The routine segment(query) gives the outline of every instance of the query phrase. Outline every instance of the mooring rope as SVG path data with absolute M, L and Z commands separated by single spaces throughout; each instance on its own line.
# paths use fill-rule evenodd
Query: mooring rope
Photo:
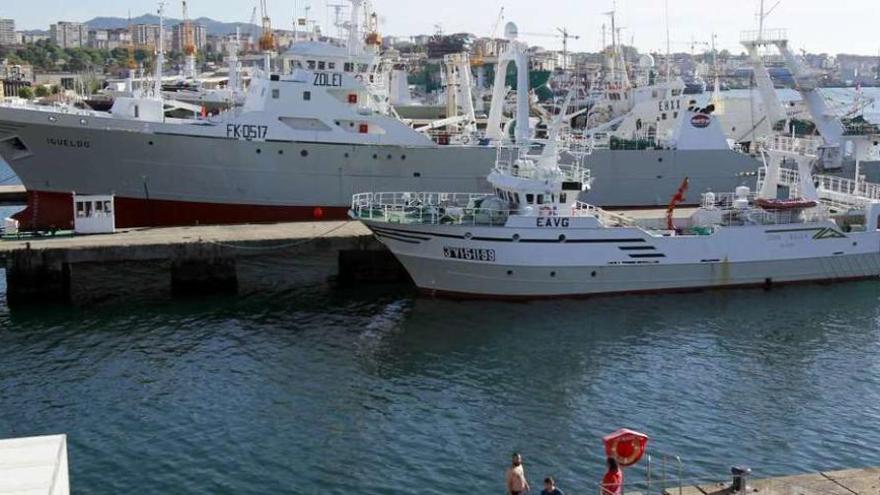
M 202 242 L 205 242 L 226 248 L 255 251 L 271 251 L 288 249 L 309 243 L 327 236 L 351 224 L 351 221 L 346 221 L 317 235 L 299 241 L 271 246 L 243 246 L 219 241 L 198 239 Z

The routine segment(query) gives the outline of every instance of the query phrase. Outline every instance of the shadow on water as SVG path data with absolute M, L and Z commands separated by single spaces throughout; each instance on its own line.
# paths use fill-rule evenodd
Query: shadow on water
M 467 486 L 481 492 L 497 489 L 511 450 L 523 450 L 532 479 L 554 473 L 570 491 L 580 492 L 601 476 L 600 436 L 623 425 L 649 432 L 654 449 L 683 456 L 689 476 L 722 477 L 732 463 L 747 463 L 765 475 L 880 464 L 880 432 L 867 427 L 880 419 L 880 332 L 877 325 L 880 284 L 870 283 L 648 297 L 629 297 L 531 303 L 459 302 L 418 297 L 406 286 L 339 289 L 325 283 L 290 288 L 287 272 L 280 271 L 238 296 L 113 302 L 93 307 L 60 307 L 0 312 L 0 397 L 4 401 L 0 437 L 65 431 L 70 434 L 74 490 L 87 493 L 117 493 L 138 486 L 152 492 L 264 493 L 268 491 L 396 493 L 401 486 L 449 492 Z

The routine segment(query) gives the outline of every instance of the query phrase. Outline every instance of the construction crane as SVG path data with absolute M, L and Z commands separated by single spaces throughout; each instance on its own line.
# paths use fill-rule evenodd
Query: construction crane
M 182 12 L 183 16 L 182 35 L 182 46 L 185 56 L 184 77 L 193 79 L 196 75 L 196 54 L 197 50 L 194 37 L 194 31 L 193 26 L 189 18 L 186 0 L 182 0 Z
M 564 71 L 567 67 L 568 54 L 568 44 L 569 40 L 579 40 L 580 36 L 571 34 L 566 27 L 561 28 L 557 28 L 555 33 L 518 33 L 521 35 L 537 37 L 544 37 L 562 39 L 563 45 L 563 64 L 562 68 Z
M 495 38 L 498 30 L 504 19 L 504 7 L 502 6 L 500 10 L 499 14 L 490 32 L 490 38 Z
M 247 51 L 251 51 L 253 46 L 251 42 L 253 32 L 253 28 L 256 24 L 257 10 L 257 6 L 254 6 L 252 12 L 248 26 L 247 32 L 243 33 L 247 42 Z
M 276 41 L 271 26 L 271 21 L 268 15 L 267 8 L 267 0 L 261 0 L 260 3 L 262 25 L 262 32 L 259 41 L 259 46 L 262 52 L 271 52 L 275 50 Z
M 127 44 L 127 56 L 128 54 L 127 64 L 129 71 L 129 76 L 134 78 L 134 72 L 138 67 L 135 57 L 134 34 L 134 30 L 131 21 L 131 14 L 129 10 L 128 20 L 129 40 Z

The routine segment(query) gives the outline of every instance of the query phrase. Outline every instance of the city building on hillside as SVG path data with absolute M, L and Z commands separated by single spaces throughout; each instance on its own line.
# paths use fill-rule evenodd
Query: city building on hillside
M 128 28 L 121 28 L 119 29 L 109 30 L 108 33 L 107 49 L 112 50 L 119 48 L 128 48 L 132 43 L 132 38 L 131 33 Z
M 150 49 L 155 49 L 158 44 L 160 29 L 160 25 L 144 24 L 131 25 L 131 33 L 133 44 L 139 48 Z M 166 28 L 164 33 L 165 41 L 165 48 L 170 47 L 171 41 L 170 31 Z
M 86 27 L 83 23 L 59 21 L 59 22 L 50 26 L 50 39 L 57 45 L 62 48 L 77 48 L 85 46 L 88 40 L 88 32 Z
M 47 35 L 43 34 L 38 34 L 23 32 L 16 32 L 17 39 L 17 43 L 24 45 L 27 44 L 32 44 L 41 41 L 49 40 L 51 38 Z
M 32 66 L 28 64 L 11 64 L 5 59 L 0 60 L 0 79 L 8 80 L 32 81 L 34 73 Z
M 207 29 L 204 25 L 196 23 L 191 23 L 194 44 L 197 51 L 204 51 L 207 44 Z M 172 27 L 171 50 L 177 52 L 183 52 L 185 43 L 184 28 L 184 24 L 180 23 Z
M 104 29 L 89 29 L 87 36 L 87 45 L 89 48 L 102 49 L 109 49 L 109 32 Z
M 0 45 L 11 45 L 18 44 L 19 40 L 15 31 L 15 23 L 13 19 L 0 19 Z

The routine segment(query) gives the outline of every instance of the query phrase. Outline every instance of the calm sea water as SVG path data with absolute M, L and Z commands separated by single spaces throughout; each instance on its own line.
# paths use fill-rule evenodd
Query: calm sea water
M 649 433 L 654 451 L 682 455 L 689 477 L 724 479 L 730 464 L 746 463 L 763 475 L 880 464 L 880 282 L 843 285 L 650 297 L 631 297 L 521 304 L 453 302 L 416 297 L 405 287 L 351 291 L 318 286 L 225 298 L 78 308 L 0 309 L 0 437 L 66 432 L 69 436 L 73 490 L 80 494 L 143 493 L 501 493 L 504 467 L 512 450 L 523 451 L 531 478 L 554 474 L 570 493 L 589 493 L 602 471 L 601 436 L 623 425 Z
M 532 481 L 552 473 L 570 493 L 589 493 L 602 472 L 601 436 L 623 425 L 649 433 L 653 450 L 682 456 L 687 477 L 721 479 L 732 464 L 746 464 L 765 475 L 880 464 L 880 285 L 874 283 L 638 298 L 633 297 L 523 304 L 449 302 L 415 297 L 407 287 L 346 291 L 323 285 L 289 289 L 273 286 L 232 298 L 106 304 L 84 308 L 58 307 L 11 311 L 6 308 L 4 279 L 0 276 L 0 438 L 66 432 L 69 436 L 73 491 L 79 494 L 154 493 L 407 493 L 502 492 L 504 468 L 512 451 L 523 451 Z M 0 180 L 8 175 L 0 162 Z

